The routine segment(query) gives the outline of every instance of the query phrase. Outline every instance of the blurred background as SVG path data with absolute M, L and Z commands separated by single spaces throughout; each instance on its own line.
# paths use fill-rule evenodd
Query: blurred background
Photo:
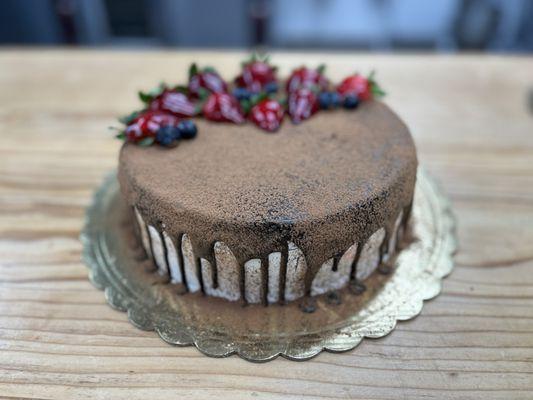
M 384 51 L 396 50 L 439 51 L 480 51 L 526 53 L 533 53 L 533 1 L 527 0 L 200 0 L 3 0 L 0 15 L 0 43 L 4 45 L 53 45 L 131 47 L 227 48 L 318 49 Z

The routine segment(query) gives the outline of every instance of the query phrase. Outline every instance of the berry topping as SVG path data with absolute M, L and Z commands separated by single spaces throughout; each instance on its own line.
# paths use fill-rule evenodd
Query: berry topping
M 210 93 L 227 93 L 227 85 L 217 72 L 213 68 L 209 67 L 204 68 L 201 70 L 193 63 L 189 70 L 189 77 L 188 90 L 190 95 L 195 98 L 203 98 Z
M 235 97 L 225 93 L 212 93 L 208 98 L 202 109 L 203 114 L 207 120 L 221 122 L 233 122 L 237 124 L 240 124 L 244 122 L 244 118 L 239 103 Z
M 194 138 L 197 134 L 197 128 L 195 123 L 191 120 L 183 120 L 178 124 L 177 128 L 179 132 L 181 138 L 186 139 L 190 139 Z
M 302 88 L 296 90 L 289 94 L 288 103 L 288 112 L 293 123 L 298 123 L 309 118 L 318 111 L 319 107 L 317 96 L 315 94 L 310 88 Z
M 125 135 L 127 140 L 132 142 L 145 144 L 148 145 L 152 143 L 160 127 L 165 126 L 177 126 L 179 122 L 178 118 L 170 114 L 159 111 L 146 111 L 137 115 L 127 126 L 125 130 Z
M 175 144 L 180 138 L 180 131 L 178 127 L 169 125 L 165 125 L 160 128 L 157 132 L 155 137 L 155 141 L 159 144 L 163 146 L 169 147 Z
M 294 69 L 285 84 L 281 87 L 276 78 L 277 68 L 270 64 L 267 57 L 254 56 L 242 65 L 242 73 L 234 79 L 232 91 L 228 93 L 228 85 L 213 68 L 207 67 L 200 69 L 193 63 L 189 70 L 189 82 L 184 86 L 168 86 L 163 83 L 151 91 L 138 93 L 144 105 L 143 110 L 135 112 L 119 120 L 126 126 L 122 129 L 118 128 L 117 138 L 125 140 L 145 146 L 155 143 L 165 146 L 174 146 L 179 139 L 191 139 L 197 136 L 198 129 L 194 121 L 188 118 L 198 115 L 215 122 L 230 122 L 241 124 L 247 120 L 262 129 L 271 132 L 278 130 L 286 112 L 290 117 L 293 123 L 297 124 L 309 118 L 319 110 L 329 110 L 341 107 L 348 109 L 356 109 L 362 102 L 385 94 L 375 81 L 373 73 L 366 77 L 356 73 L 346 78 L 334 89 L 324 74 L 324 65 L 315 69 L 304 67 Z
M 273 94 L 277 92 L 279 87 L 277 82 L 270 82 L 264 86 L 264 91 L 268 94 Z
M 279 102 L 269 99 L 264 99 L 254 106 L 252 108 L 250 114 L 250 120 L 256 124 L 260 128 L 270 132 L 274 132 L 280 127 L 284 114 L 283 108 Z
M 361 101 L 365 101 L 371 99 L 375 96 L 380 97 L 385 94 L 373 78 L 374 73 L 370 73 L 369 77 L 365 77 L 359 74 L 352 75 L 344 79 L 337 88 L 337 92 L 344 97 L 350 94 L 356 95 Z
M 340 95 L 336 92 L 321 92 L 318 96 L 319 105 L 321 109 L 332 109 L 337 108 L 340 106 L 341 102 Z
M 343 107 L 347 109 L 356 109 L 359 104 L 359 99 L 357 95 L 353 94 L 346 95 L 343 101 Z
M 185 94 L 173 90 L 167 89 L 150 101 L 149 106 L 150 110 L 157 110 L 167 112 L 179 117 L 190 117 L 196 115 L 196 108 L 193 102 L 190 101 Z
M 252 93 L 246 88 L 242 87 L 238 87 L 233 90 L 233 95 L 238 101 L 249 100 L 252 95 Z
M 269 83 L 276 83 L 276 68 L 269 65 L 267 58 L 261 58 L 254 54 L 250 61 L 243 63 L 242 73 L 235 80 L 235 84 L 239 87 L 243 87 L 254 93 L 262 92 Z
M 304 67 L 299 68 L 293 71 L 288 80 L 286 84 L 286 89 L 289 93 L 294 91 L 300 88 L 312 88 L 320 90 L 326 90 L 329 84 L 327 78 L 323 75 L 324 69 L 323 65 L 316 69 L 312 69 Z

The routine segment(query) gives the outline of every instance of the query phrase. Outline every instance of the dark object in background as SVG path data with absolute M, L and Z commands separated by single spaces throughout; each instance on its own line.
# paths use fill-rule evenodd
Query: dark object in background
M 0 43 L 9 44 L 54 44 L 63 43 L 64 39 L 56 12 L 52 1 L 34 0 L 4 0 L 2 3 L 2 10 L 0 13 Z
M 141 37 L 149 35 L 149 25 L 147 8 L 149 5 L 143 0 L 105 0 L 110 29 L 113 36 L 124 37 Z
M 460 49 L 485 49 L 494 37 L 499 23 L 501 19 L 501 13 L 493 3 L 482 0 L 464 0 L 461 5 L 454 26 L 454 37 Z
M 267 40 L 268 22 L 269 16 L 270 14 L 268 1 L 262 0 L 252 0 L 250 3 L 250 14 L 252 29 L 252 44 L 255 46 L 265 45 Z
M 527 0 L 437 0 L 429 6 L 427 0 L 360 0 L 351 2 L 339 0 L 179 0 L 3 0 L 0 16 L 0 44 L 62 44 L 106 46 L 153 47 L 172 46 L 179 47 L 238 48 L 264 46 L 272 48 L 345 49 L 387 50 L 406 49 L 452 51 L 464 49 L 523 52 L 533 52 L 533 1 Z

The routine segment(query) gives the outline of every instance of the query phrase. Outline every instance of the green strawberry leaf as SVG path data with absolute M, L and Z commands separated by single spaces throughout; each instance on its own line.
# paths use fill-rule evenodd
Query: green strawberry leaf
M 163 82 L 159 82 L 161 83 L 156 87 L 152 89 L 147 92 L 142 92 L 141 90 L 138 94 L 141 101 L 146 104 L 150 103 L 153 99 L 160 95 L 163 91 L 167 89 L 167 85 Z
M 153 137 L 147 137 L 138 142 L 138 146 L 139 145 L 143 147 L 147 147 L 150 146 L 155 142 L 155 138 Z
M 203 106 L 205 103 L 204 101 L 200 101 L 195 104 L 195 115 L 198 115 L 202 113 Z
M 208 73 L 218 74 L 218 73 L 214 67 L 210 66 L 205 66 L 207 67 L 204 67 L 202 71 Z
M 148 93 L 140 91 L 138 93 L 139 98 L 143 103 L 147 104 L 151 102 L 153 99 L 155 97 Z
M 387 93 L 380 88 L 380 87 L 375 84 L 371 86 L 371 91 L 374 96 L 379 98 L 385 96 L 386 94 Z
M 119 122 L 123 123 L 124 125 L 128 125 L 131 123 L 139 116 L 140 112 L 141 111 L 135 111 L 125 116 L 123 116 L 119 118 Z
M 247 99 L 244 99 L 240 101 L 240 105 L 243 112 L 246 115 L 251 111 L 252 105 L 251 101 Z
M 173 90 L 179 93 L 181 93 L 187 95 L 189 94 L 189 90 L 187 86 L 183 85 L 178 85 L 174 87 Z
M 203 87 L 200 87 L 198 90 L 200 100 L 202 101 L 207 99 L 210 96 L 211 92 L 207 89 Z
M 267 93 L 265 92 L 261 92 L 259 93 L 251 95 L 250 102 L 252 106 L 252 107 L 257 104 L 266 99 L 269 97 Z
M 211 93 L 208 90 L 204 89 L 205 91 L 200 90 L 200 97 L 195 103 L 195 114 L 198 115 L 202 115 L 203 113 L 203 108 L 207 101 Z
M 322 75 L 324 74 L 326 69 L 326 65 L 325 64 L 321 64 L 316 68 L 318 69 L 316 69 L 318 73 Z
M 126 136 L 125 131 L 121 131 L 115 135 L 115 139 L 116 138 L 120 140 L 125 140 L 126 138 Z
M 321 87 L 319 85 L 313 84 L 309 86 L 309 89 L 316 95 L 318 95 L 321 91 Z
M 367 78 L 369 83 L 370 83 L 370 88 L 371 92 L 374 96 L 378 98 L 382 97 L 386 95 L 386 93 L 379 85 L 375 80 L 375 76 L 376 74 L 375 70 L 372 70 L 368 76 Z
M 198 67 L 196 63 L 192 63 L 189 68 L 188 77 L 189 75 L 189 80 L 194 76 L 198 74 L 199 72 L 199 71 Z
M 267 64 L 270 62 L 270 55 L 265 53 L 261 54 L 257 52 L 254 52 L 250 57 L 241 63 L 242 68 L 243 67 L 254 62 L 263 62 Z

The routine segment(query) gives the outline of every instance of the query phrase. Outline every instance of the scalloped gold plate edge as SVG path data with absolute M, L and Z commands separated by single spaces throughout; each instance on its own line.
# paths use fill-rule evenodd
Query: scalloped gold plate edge
M 418 169 L 412 226 L 417 238 L 416 242 L 403 251 L 397 259 L 393 274 L 374 295 L 362 307 L 356 308 L 338 324 L 306 333 L 283 332 L 283 327 L 258 340 L 219 329 L 200 329 L 190 325 L 185 325 L 169 314 L 160 298 L 147 302 L 140 299 L 140 295 L 120 272 L 123 255 L 110 253 L 106 235 L 106 216 L 110 199 L 119 195 L 115 172 L 111 173 L 96 191 L 91 205 L 87 210 L 84 227 L 79 237 L 83 245 L 83 260 L 90 269 L 89 278 L 95 287 L 105 292 L 106 299 L 113 308 L 126 312 L 131 323 L 142 330 L 155 330 L 164 341 L 181 346 L 194 345 L 204 354 L 214 357 L 225 357 L 236 354 L 249 361 L 262 362 L 271 360 L 280 355 L 291 360 L 308 360 L 323 351 L 340 352 L 352 350 L 365 338 L 379 338 L 387 335 L 394 330 L 397 322 L 412 319 L 421 312 L 424 301 L 434 298 L 441 292 L 441 280 L 453 270 L 453 256 L 457 247 L 456 224 L 449 200 L 444 196 L 439 186 L 422 167 Z

